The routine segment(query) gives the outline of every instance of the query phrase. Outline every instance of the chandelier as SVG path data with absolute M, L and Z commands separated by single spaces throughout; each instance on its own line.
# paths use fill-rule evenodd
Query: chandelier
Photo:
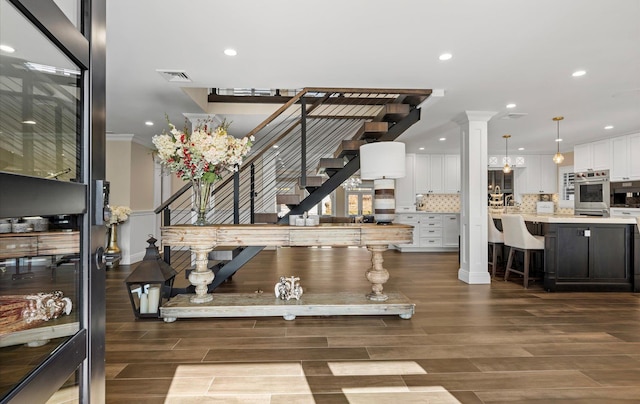
M 350 177 L 340 185 L 346 190 L 353 190 L 361 187 L 362 181 L 360 177 Z

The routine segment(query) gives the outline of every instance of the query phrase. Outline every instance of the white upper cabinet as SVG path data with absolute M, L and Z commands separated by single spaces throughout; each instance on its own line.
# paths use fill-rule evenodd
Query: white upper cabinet
M 591 170 L 597 170 L 610 169 L 611 161 L 611 139 L 606 139 L 600 141 L 578 145 L 574 146 L 574 168 L 575 172 L 581 172 Z
M 558 192 L 557 183 L 557 167 L 552 159 L 553 155 L 529 155 L 527 158 L 527 164 L 525 168 L 518 168 L 516 171 L 516 192 L 519 194 L 550 194 Z
M 449 194 L 460 193 L 460 155 L 444 155 L 444 192 Z
M 414 174 L 415 154 L 407 154 L 405 160 L 406 168 L 405 177 L 397 179 L 395 185 L 396 209 L 398 211 L 415 211 L 416 195 L 414 184 Z
M 611 140 L 612 150 L 612 160 L 610 176 L 612 181 L 640 180 L 640 134 L 634 134 L 615 138 Z
M 421 194 L 427 194 L 444 193 L 444 155 L 433 155 L 417 154 L 415 157 L 415 171 L 414 176 L 416 193 Z

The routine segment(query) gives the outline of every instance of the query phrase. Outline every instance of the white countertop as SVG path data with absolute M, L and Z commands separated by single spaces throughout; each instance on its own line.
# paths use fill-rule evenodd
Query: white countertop
M 610 217 L 584 216 L 562 215 L 528 214 L 524 213 L 522 215 L 525 221 L 543 223 L 565 223 L 588 224 L 637 224 L 636 219 L 632 217 Z M 497 215 L 494 215 L 494 218 L 501 218 Z

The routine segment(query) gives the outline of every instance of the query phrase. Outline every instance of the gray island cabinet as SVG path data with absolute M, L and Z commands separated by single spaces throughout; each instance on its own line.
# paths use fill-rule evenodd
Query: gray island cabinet
M 587 222 L 588 223 L 547 223 L 543 225 L 545 240 L 545 257 L 544 288 L 549 291 L 640 291 L 640 265 L 634 262 L 634 244 L 638 244 L 636 226 L 631 224 Z

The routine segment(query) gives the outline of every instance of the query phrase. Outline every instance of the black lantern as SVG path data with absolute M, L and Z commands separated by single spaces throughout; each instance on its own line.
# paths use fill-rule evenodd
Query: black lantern
M 143 259 L 133 271 L 125 280 L 125 282 L 135 316 L 138 318 L 158 318 L 163 299 L 169 300 L 174 279 L 177 273 L 171 266 L 162 260 L 157 247 L 155 244 L 157 240 L 152 236 L 146 241 L 150 244 L 146 249 L 146 253 Z

